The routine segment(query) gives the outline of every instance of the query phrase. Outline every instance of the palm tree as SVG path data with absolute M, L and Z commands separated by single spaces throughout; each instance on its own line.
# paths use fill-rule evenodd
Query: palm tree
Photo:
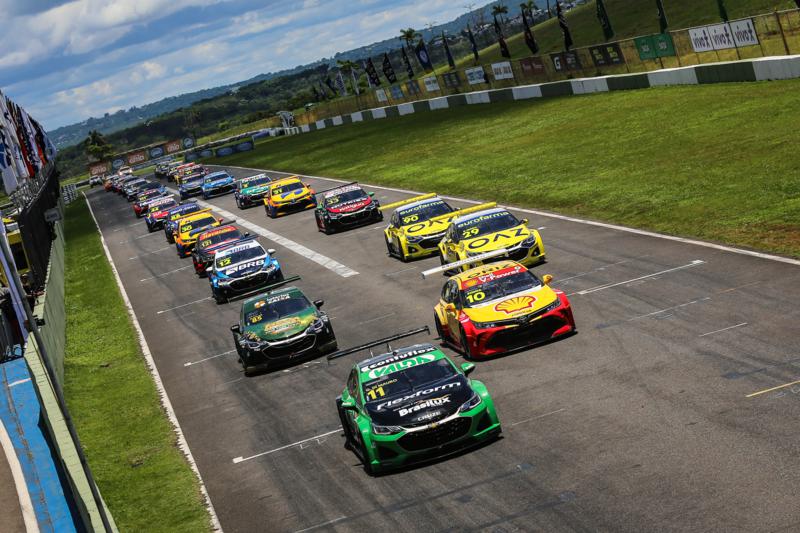
M 422 35 L 413 28 L 410 27 L 405 29 L 401 29 L 399 39 L 405 42 L 409 49 L 413 49 L 413 41 Z
M 101 133 L 96 130 L 89 131 L 89 133 L 85 141 L 84 141 L 86 154 L 90 160 L 101 160 L 111 156 L 114 152 L 113 147 L 109 144 Z
M 533 21 L 533 11 L 538 7 L 534 1 L 535 0 L 528 0 L 525 2 L 520 3 L 520 9 L 526 13 L 532 24 Z
M 499 17 L 499 22 L 501 26 L 502 26 L 504 30 L 507 23 L 507 19 L 503 16 L 508 14 L 508 8 L 504 4 L 500 4 L 492 6 L 492 16 L 496 18 Z
M 358 64 L 350 60 L 337 60 L 338 65 L 345 78 L 349 78 L 351 81 L 351 86 L 354 93 L 356 92 L 355 86 L 352 85 L 356 82 L 353 79 L 353 73 L 358 70 Z

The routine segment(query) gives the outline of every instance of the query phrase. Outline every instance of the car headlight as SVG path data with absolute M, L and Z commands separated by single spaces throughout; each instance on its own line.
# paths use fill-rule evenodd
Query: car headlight
M 269 343 L 258 339 L 243 337 L 241 339 L 243 347 L 250 349 L 257 350 L 261 349 Z
M 327 216 L 331 219 L 335 219 L 333 220 L 340 218 L 342 215 L 339 213 L 335 213 L 328 211 L 326 212 Z
M 403 431 L 403 428 L 396 426 L 387 426 L 377 425 L 373 423 L 372 426 L 373 433 L 377 435 L 391 435 L 399 433 Z
M 522 246 L 529 247 L 535 244 L 536 242 L 536 234 L 532 234 L 520 243 Z
M 473 396 L 459 408 L 459 412 L 465 412 L 473 409 L 479 405 L 483 401 L 478 393 L 473 393 Z
M 325 327 L 325 321 L 321 318 L 317 317 L 307 329 L 308 332 L 314 333 L 318 333 L 322 331 Z
M 480 329 L 488 329 L 500 327 L 504 325 L 502 322 L 477 322 L 473 321 L 472 323 L 475 328 Z
M 557 298 L 554 302 L 539 311 L 540 314 L 550 312 L 558 308 L 561 304 L 560 300 Z
M 407 242 L 411 244 L 416 244 L 422 241 L 425 237 L 421 236 L 407 236 Z

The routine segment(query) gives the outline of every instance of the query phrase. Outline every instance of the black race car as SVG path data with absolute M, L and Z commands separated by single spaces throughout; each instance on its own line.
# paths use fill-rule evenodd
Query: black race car
M 378 200 L 374 198 L 374 192 L 367 193 L 356 183 L 349 184 L 317 193 L 316 199 L 315 218 L 319 231 L 330 234 L 336 231 L 381 221 L 383 217 Z

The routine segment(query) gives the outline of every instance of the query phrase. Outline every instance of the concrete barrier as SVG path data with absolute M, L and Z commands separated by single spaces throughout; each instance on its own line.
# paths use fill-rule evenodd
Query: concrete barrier
M 448 109 L 449 107 L 448 101 L 447 97 L 439 97 L 428 100 L 428 104 L 431 111 L 442 109 Z
M 359 111 L 360 112 L 355 112 L 351 114 L 351 120 L 354 124 L 356 122 L 361 122 L 364 120 L 363 113 Z
M 492 102 L 489 96 L 488 91 L 478 91 L 465 94 L 467 104 L 487 104 Z
M 376 108 L 371 110 L 371 114 L 373 119 L 382 119 L 387 118 L 386 109 L 387 108 Z
M 541 87 L 541 85 L 529 85 L 525 86 L 513 87 L 512 90 L 513 96 L 515 100 L 523 100 L 533 98 L 543 98 Z
M 316 130 L 323 129 L 327 126 L 325 124 L 325 120 L 319 120 L 315 122 Z
M 333 116 L 331 120 L 332 126 L 338 126 L 343 124 L 343 121 L 342 116 Z
M 397 106 L 398 114 L 402 116 L 415 113 L 415 109 L 413 103 L 404 103 Z

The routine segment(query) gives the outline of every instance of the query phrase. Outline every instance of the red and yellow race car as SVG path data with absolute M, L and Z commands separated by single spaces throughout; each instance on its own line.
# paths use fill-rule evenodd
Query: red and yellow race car
M 197 243 L 192 253 L 192 258 L 195 271 L 198 276 L 203 277 L 206 275 L 206 270 L 211 264 L 217 251 L 230 245 L 249 235 L 248 233 L 242 234 L 236 226 L 230 224 L 212 228 L 199 234 L 197 238 Z
M 451 277 L 444 286 L 434 310 L 435 325 L 442 341 L 460 350 L 467 359 L 488 357 L 548 341 L 577 331 L 569 300 L 563 291 L 552 289 L 549 285 L 553 276 L 545 275 L 540 279 L 520 263 L 506 260 L 482 265 L 465 271 Z M 441 271 L 450 265 L 425 272 Z

